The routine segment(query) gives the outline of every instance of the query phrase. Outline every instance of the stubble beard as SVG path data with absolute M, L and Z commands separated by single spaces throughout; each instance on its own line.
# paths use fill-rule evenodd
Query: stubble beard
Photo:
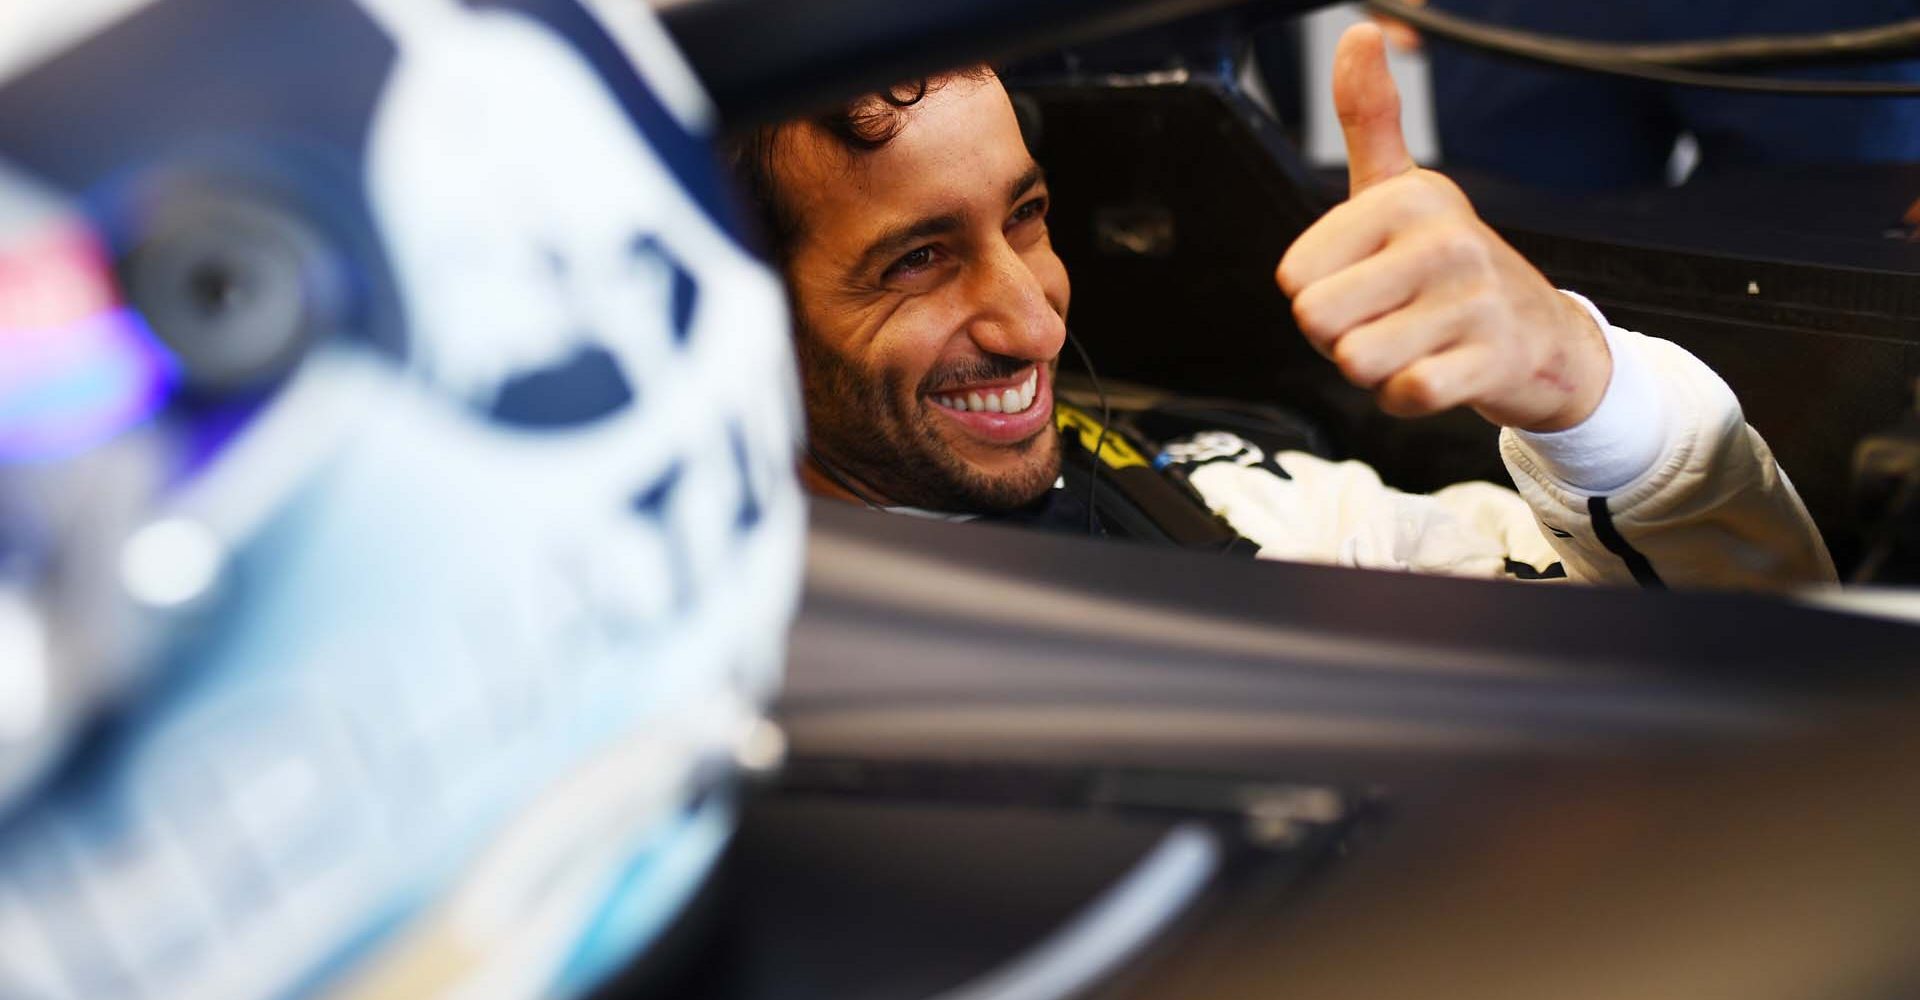
M 991 476 L 962 459 L 949 442 L 938 417 L 923 401 L 917 387 L 891 371 L 870 378 L 802 333 L 799 339 L 800 366 L 806 390 L 809 432 L 814 450 L 895 505 L 949 512 L 1001 512 L 1029 505 L 1059 479 L 1060 445 L 1050 426 L 1024 442 L 1004 447 L 1022 459 L 1015 471 Z

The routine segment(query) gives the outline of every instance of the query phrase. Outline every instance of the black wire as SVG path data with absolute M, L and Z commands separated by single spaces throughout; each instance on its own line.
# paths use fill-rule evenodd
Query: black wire
M 1095 507 L 1100 469 L 1102 462 L 1101 454 L 1111 419 L 1111 410 L 1108 398 L 1099 380 L 1089 356 L 1079 341 L 1069 330 L 1067 334 L 1068 341 L 1076 351 L 1099 398 L 1101 410 L 1101 429 L 1096 439 L 1092 454 L 1092 469 L 1088 487 L 1086 504 L 1088 509 L 1087 530 L 1089 535 L 1097 534 L 1095 514 Z
M 1676 85 L 1735 91 L 1801 96 L 1920 97 L 1920 84 L 1896 81 L 1814 80 L 1701 72 L 1683 66 L 1825 61 L 1873 55 L 1891 57 L 1920 52 L 1920 19 L 1860 31 L 1822 35 L 1755 37 L 1666 45 L 1627 45 L 1591 42 L 1494 25 L 1407 4 L 1398 0 L 1368 0 L 1367 5 L 1373 12 L 1407 22 L 1422 31 L 1447 40 L 1531 62 Z
M 1400 0 L 1371 0 L 1368 4 L 1375 12 L 1469 44 L 1497 44 L 1534 49 L 1543 55 L 1606 62 L 1652 63 L 1670 67 L 1708 68 L 1760 64 L 1772 65 L 1875 61 L 1920 54 L 1920 17 L 1852 30 L 1778 35 L 1752 35 L 1667 43 L 1610 43 L 1543 34 L 1478 21 Z
M 873 510 L 884 511 L 884 507 L 858 488 L 838 471 L 834 466 L 827 462 L 810 443 L 807 447 L 807 453 L 811 461 L 834 483 Z
M 1569 61 L 1553 63 L 1598 73 L 1682 86 L 1738 92 L 1794 96 L 1831 97 L 1920 97 L 1920 84 L 1898 82 L 1811 80 L 1717 74 L 1628 63 L 1577 63 Z

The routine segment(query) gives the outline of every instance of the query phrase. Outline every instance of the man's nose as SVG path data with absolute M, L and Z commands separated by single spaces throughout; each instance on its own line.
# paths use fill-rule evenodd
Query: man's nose
M 1035 361 L 1047 361 L 1058 355 L 1064 343 L 1066 330 L 1064 319 L 1050 302 L 1044 282 L 1027 260 L 1010 245 L 1002 244 L 985 258 L 974 276 L 977 311 L 968 330 L 976 345 L 984 352 Z

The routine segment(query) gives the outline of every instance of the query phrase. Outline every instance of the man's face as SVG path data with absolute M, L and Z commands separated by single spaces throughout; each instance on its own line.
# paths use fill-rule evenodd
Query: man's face
M 777 148 L 777 182 L 801 226 L 788 263 L 799 331 L 799 350 L 813 448 L 878 501 L 947 510 L 1005 509 L 1023 504 L 1041 495 L 1058 477 L 1059 443 L 1052 427 L 1054 366 L 1064 341 L 1070 283 L 1047 235 L 1047 185 L 1025 144 L 1006 93 L 997 78 L 939 80 L 921 101 L 904 111 L 904 127 L 876 151 L 853 153 L 811 124 L 790 128 Z

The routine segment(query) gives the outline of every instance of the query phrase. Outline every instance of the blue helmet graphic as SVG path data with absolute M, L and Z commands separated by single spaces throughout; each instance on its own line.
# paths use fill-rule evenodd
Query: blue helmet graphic
M 170 0 L 69 6 L 48 1 L 48 42 L 14 47 L 0 64 L 0 773 L 0 997 L 563 996 L 581 993 L 643 949 L 697 886 L 731 829 L 735 772 L 767 749 L 763 708 L 774 691 L 798 588 L 803 506 L 790 467 L 800 421 L 780 287 L 743 247 L 708 148 L 706 98 L 643 4 L 426 0 Z

